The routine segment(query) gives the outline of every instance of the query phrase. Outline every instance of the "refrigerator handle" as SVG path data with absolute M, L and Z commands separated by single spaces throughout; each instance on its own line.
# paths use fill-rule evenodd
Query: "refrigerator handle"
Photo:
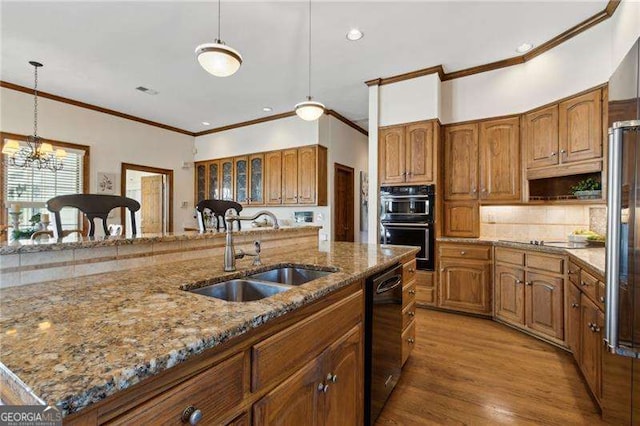
M 620 240 L 621 206 L 621 158 L 623 133 L 624 129 L 620 127 L 609 128 L 608 172 L 607 206 L 608 210 L 607 221 L 606 266 L 605 268 L 606 278 L 605 324 L 605 340 L 612 352 L 618 347 L 619 291 L 619 262 Z

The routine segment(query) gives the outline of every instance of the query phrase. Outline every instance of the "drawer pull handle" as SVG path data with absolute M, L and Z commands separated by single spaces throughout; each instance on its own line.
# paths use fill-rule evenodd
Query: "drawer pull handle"
M 407 340 L 409 344 L 413 344 L 415 343 L 415 339 L 413 338 L 408 338 Z
M 197 409 L 193 406 L 189 406 L 185 408 L 182 414 L 181 419 L 183 423 L 187 423 L 193 425 L 195 425 L 199 423 L 203 416 L 201 410 Z
M 410 273 L 414 273 L 415 272 L 415 268 L 411 267 L 410 266 L 409 271 Z
M 410 311 L 406 313 L 409 314 L 407 315 L 411 317 L 415 316 L 415 312 L 414 311 Z
M 410 290 L 407 292 L 411 295 L 415 295 L 416 293 L 416 291 L 414 290 Z
M 337 375 L 330 373 L 328 373 L 327 376 L 327 381 L 334 383 L 338 382 L 337 381 Z
M 569 270 L 568 274 L 571 275 L 577 275 L 577 273 L 578 272 L 574 271 Z
M 327 393 L 329 386 L 328 384 L 320 383 L 317 388 L 319 392 Z

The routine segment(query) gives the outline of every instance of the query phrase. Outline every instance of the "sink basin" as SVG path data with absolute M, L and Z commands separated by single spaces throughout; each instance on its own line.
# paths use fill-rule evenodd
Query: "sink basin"
M 249 276 L 249 278 L 276 283 L 297 286 L 313 280 L 324 277 L 332 273 L 332 272 L 309 269 L 298 267 L 282 267 Z
M 256 301 L 288 290 L 292 287 L 273 283 L 267 283 L 244 279 L 235 279 L 200 288 L 190 290 L 191 292 L 232 302 L 239 302 Z

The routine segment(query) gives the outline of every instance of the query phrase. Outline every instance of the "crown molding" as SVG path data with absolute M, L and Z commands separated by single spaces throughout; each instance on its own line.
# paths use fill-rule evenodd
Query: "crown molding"
M 38 91 L 38 96 L 75 106 L 103 113 L 148 125 L 183 134 L 191 136 L 196 136 L 193 132 L 138 117 L 132 115 L 109 109 L 79 101 L 63 97 L 46 92 Z M 34 89 L 4 81 L 0 81 L 0 87 L 9 89 L 32 95 L 34 94 Z
M 295 111 L 289 111 L 287 112 L 281 113 L 250 120 L 246 121 L 223 126 L 214 128 L 207 130 L 195 133 L 194 136 L 196 137 L 216 133 L 238 128 L 281 119 L 291 117 L 296 115 Z
M 610 0 L 604 9 L 553 38 L 522 55 L 509 58 L 452 72 L 445 72 L 442 65 L 434 66 L 388 77 L 369 80 L 364 83 L 368 86 L 383 85 L 390 84 L 423 76 L 437 73 L 442 81 L 450 80 L 465 77 L 476 74 L 491 71 L 524 63 L 561 44 L 613 16 L 621 1 L 622 0 Z
M 368 136 L 368 131 L 359 126 L 354 122 L 348 119 L 332 109 L 326 109 L 325 114 L 332 116 L 366 136 Z

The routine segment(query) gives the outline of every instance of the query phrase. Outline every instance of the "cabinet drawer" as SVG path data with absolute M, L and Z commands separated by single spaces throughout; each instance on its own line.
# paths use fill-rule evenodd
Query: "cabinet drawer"
M 270 384 L 280 382 L 307 362 L 314 358 L 335 340 L 335 336 L 344 334 L 362 320 L 363 302 L 363 291 L 358 292 L 311 316 L 297 324 L 282 331 L 268 338 L 253 346 L 252 351 L 252 391 L 255 392 Z
M 446 257 L 463 258 L 468 259 L 487 260 L 491 259 L 491 246 L 473 245 L 440 245 L 440 257 Z
M 408 325 L 415 319 L 415 314 L 416 310 L 415 301 L 404 308 L 402 312 L 403 314 L 403 322 L 402 329 L 405 330 Z
M 413 259 L 403 265 L 403 275 L 402 277 L 403 281 L 403 285 L 404 285 L 408 284 L 411 280 L 415 279 L 416 271 L 416 259 Z
M 580 285 L 580 280 L 581 270 L 579 266 L 578 266 L 574 263 L 570 261 L 569 260 L 568 267 L 568 275 L 569 281 L 578 286 Z
M 175 424 L 181 424 L 181 417 L 183 412 L 187 407 L 192 406 L 201 410 L 203 423 L 212 423 L 226 415 L 241 404 L 245 394 L 248 390 L 248 368 L 245 370 L 245 353 L 240 353 L 221 363 L 195 376 L 115 419 L 111 424 L 125 425 L 136 424 L 155 424 L 160 421 Z
M 526 266 L 530 268 L 539 270 L 546 271 L 558 274 L 564 274 L 565 259 L 561 257 L 545 255 L 534 253 L 526 253 Z
M 495 248 L 495 261 L 498 262 L 521 266 L 525 266 L 525 254 L 523 251 L 513 250 L 502 248 Z
M 416 322 L 412 321 L 404 331 L 402 334 L 402 364 L 404 365 L 408 358 L 415 344 L 416 328 Z
M 597 300 L 598 290 L 598 279 L 584 270 L 582 270 L 580 276 L 580 287 L 583 292 L 587 294 L 589 298 L 595 301 Z
M 402 304 L 403 308 L 409 304 L 415 302 L 416 298 L 416 286 L 417 280 L 413 280 L 403 287 L 402 300 Z

